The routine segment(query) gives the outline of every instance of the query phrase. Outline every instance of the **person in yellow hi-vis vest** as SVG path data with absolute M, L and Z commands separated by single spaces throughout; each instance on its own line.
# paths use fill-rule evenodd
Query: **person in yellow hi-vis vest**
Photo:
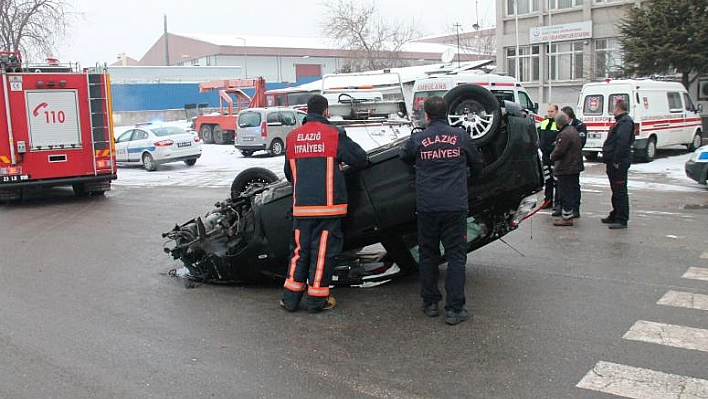
M 552 207 L 554 212 L 553 216 L 560 216 L 559 200 L 557 190 L 555 190 L 556 184 L 556 180 L 553 174 L 553 163 L 550 158 L 550 155 L 553 151 L 556 139 L 558 134 L 558 130 L 554 119 L 557 114 L 559 109 L 557 105 L 551 104 L 548 109 L 547 118 L 541 124 L 539 130 L 539 146 L 542 152 L 542 162 L 544 167 L 545 187 L 545 202 L 549 202 L 548 208 Z

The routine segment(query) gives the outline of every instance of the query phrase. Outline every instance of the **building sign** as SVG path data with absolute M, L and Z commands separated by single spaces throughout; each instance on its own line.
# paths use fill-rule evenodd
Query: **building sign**
M 585 21 L 583 22 L 559 25 L 535 27 L 530 30 L 530 44 L 542 43 L 575 40 L 580 40 L 592 38 L 592 21 Z

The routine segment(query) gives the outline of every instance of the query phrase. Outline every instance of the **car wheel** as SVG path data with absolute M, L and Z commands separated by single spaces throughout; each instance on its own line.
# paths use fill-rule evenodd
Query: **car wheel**
M 154 159 L 151 154 L 147 153 L 145 153 L 142 158 L 142 162 L 145 169 L 146 170 L 150 172 L 154 171 L 157 169 L 157 165 L 154 160 Z
M 184 161 L 185 164 L 190 167 L 195 165 L 197 161 L 197 159 L 189 159 Z
M 645 162 L 650 162 L 655 159 L 656 151 L 656 138 L 652 136 L 648 140 L 647 145 L 645 149 L 642 157 Z
M 89 195 L 89 193 L 86 188 L 86 184 L 84 183 L 77 183 L 72 185 L 73 193 L 74 191 L 75 196 L 80 197 L 85 197 Z
M 245 157 L 251 157 L 253 153 L 253 151 L 243 150 L 242 149 L 241 154 Z
M 219 144 L 223 144 L 225 143 L 224 138 L 224 132 L 220 125 L 215 125 L 213 128 L 213 137 L 214 143 Z
M 583 152 L 584 157 L 589 161 L 595 161 L 598 159 L 599 155 L 599 153 L 597 152 L 591 152 L 587 151 L 589 152 Z
M 285 146 L 282 140 L 276 138 L 272 141 L 270 149 L 270 152 L 272 156 L 279 156 L 283 154 Z
M 450 125 L 464 128 L 471 136 L 477 146 L 481 146 L 493 140 L 498 132 L 499 127 L 501 123 L 501 108 L 498 99 L 488 90 L 480 86 L 468 84 L 458 86 L 449 91 L 444 98 L 448 106 L 448 117 Z
M 692 141 L 690 145 L 688 145 L 688 150 L 692 152 L 694 151 L 702 145 L 702 136 L 700 131 L 698 131 L 694 136 Z
M 254 167 L 245 170 L 238 174 L 231 185 L 231 198 L 235 200 L 237 198 L 244 192 L 249 190 L 257 186 L 263 186 L 279 180 L 275 173 L 268 169 L 258 167 Z
M 200 127 L 199 134 L 199 136 L 202 141 L 207 144 L 211 144 L 215 141 L 213 141 L 212 128 L 210 125 L 204 124 Z

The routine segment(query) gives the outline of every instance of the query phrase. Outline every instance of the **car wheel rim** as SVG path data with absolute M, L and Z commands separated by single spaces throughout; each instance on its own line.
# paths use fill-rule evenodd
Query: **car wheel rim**
M 146 169 L 152 169 L 153 167 L 153 163 L 151 157 L 147 156 L 144 159 L 144 165 Z
M 281 143 L 276 141 L 276 142 L 273 143 L 273 153 L 277 155 L 280 155 L 282 152 L 282 147 Z
M 451 126 L 460 127 L 464 128 L 471 135 L 472 139 L 479 139 L 490 133 L 494 120 L 494 114 L 488 114 L 482 105 L 476 101 L 464 101 L 455 107 L 455 112 L 447 117 Z
M 692 144 L 694 149 L 700 147 L 702 143 L 702 138 L 697 133 L 694 137 L 693 144 Z

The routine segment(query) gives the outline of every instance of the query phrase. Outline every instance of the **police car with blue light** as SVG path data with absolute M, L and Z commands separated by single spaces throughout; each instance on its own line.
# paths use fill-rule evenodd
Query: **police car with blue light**
M 708 144 L 707 146 L 703 146 L 697 149 L 686 163 L 685 168 L 686 175 L 690 178 L 701 184 L 707 184 L 708 176 Z
M 116 140 L 116 162 L 121 163 L 141 163 L 147 171 L 155 171 L 161 164 L 176 162 L 183 162 L 188 166 L 193 166 L 202 153 L 201 143 L 198 135 L 194 132 L 186 131 L 183 127 L 148 124 L 124 131 Z

